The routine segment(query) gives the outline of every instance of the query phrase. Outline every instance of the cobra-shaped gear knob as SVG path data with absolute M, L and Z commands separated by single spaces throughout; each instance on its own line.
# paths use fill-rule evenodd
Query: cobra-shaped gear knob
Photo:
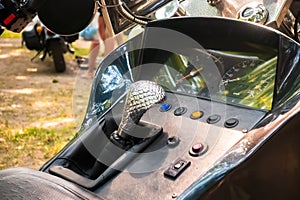
M 131 85 L 127 94 L 124 108 L 122 117 L 117 133 L 119 136 L 125 139 L 131 131 L 133 127 L 137 125 L 145 112 L 154 104 L 158 102 L 163 100 L 165 96 L 165 92 L 163 88 L 158 85 L 155 82 L 143 80 L 135 82 Z

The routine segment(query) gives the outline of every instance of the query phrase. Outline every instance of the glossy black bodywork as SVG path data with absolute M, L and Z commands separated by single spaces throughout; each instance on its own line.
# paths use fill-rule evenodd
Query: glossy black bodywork
M 237 168 L 228 174 L 202 196 L 198 199 L 220 199 L 224 200 L 231 199 L 275 199 L 289 199 L 294 200 L 299 199 L 300 173 L 300 150 L 299 145 L 300 137 L 299 133 L 300 123 L 299 124 L 300 114 L 298 114 L 287 122 L 276 132 L 274 136 L 267 140 L 263 146 L 248 159 Z

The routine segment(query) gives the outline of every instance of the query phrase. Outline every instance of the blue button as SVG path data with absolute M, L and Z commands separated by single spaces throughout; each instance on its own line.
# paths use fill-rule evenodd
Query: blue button
M 161 105 L 160 110 L 161 112 L 165 112 L 171 109 L 172 105 L 171 107 L 171 104 L 170 104 L 164 103 L 166 104 Z

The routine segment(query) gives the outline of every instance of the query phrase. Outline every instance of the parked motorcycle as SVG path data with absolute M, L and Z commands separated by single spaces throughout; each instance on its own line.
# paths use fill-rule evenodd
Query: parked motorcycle
M 6 198 L 43 199 L 180 199 L 299 199 L 300 157 L 299 141 L 300 115 L 300 45 L 295 40 L 298 36 L 298 23 L 295 17 L 299 11 L 298 1 L 260 1 L 254 4 L 249 1 L 202 1 L 192 0 L 180 1 L 174 15 L 167 19 L 153 20 L 154 13 L 158 8 L 168 6 L 168 1 L 134 1 L 102 0 L 101 5 L 111 33 L 117 33 L 129 28 L 137 23 L 143 25 L 143 31 L 120 46 L 103 60 L 96 72 L 85 117 L 76 137 L 38 171 L 24 168 L 13 168 L 0 171 L 0 197 Z
M 78 34 L 71 36 L 62 36 L 51 31 L 44 26 L 38 22 L 30 26 L 22 32 L 22 41 L 29 50 L 33 50 L 37 51 L 37 55 L 32 58 L 32 60 L 38 56 L 42 61 L 48 56 L 52 57 L 54 64 L 55 70 L 58 72 L 64 72 L 66 69 L 66 65 L 64 57 L 64 54 L 68 52 L 74 55 L 74 49 L 71 48 L 70 44 L 78 39 Z

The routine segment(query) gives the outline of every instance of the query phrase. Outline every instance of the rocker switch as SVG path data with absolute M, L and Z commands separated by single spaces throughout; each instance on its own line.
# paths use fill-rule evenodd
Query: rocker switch
M 173 163 L 172 163 L 168 169 L 164 171 L 164 175 L 170 178 L 175 179 L 189 166 L 190 166 L 191 162 L 190 161 L 182 160 L 184 159 L 179 159 L 177 160 Z

